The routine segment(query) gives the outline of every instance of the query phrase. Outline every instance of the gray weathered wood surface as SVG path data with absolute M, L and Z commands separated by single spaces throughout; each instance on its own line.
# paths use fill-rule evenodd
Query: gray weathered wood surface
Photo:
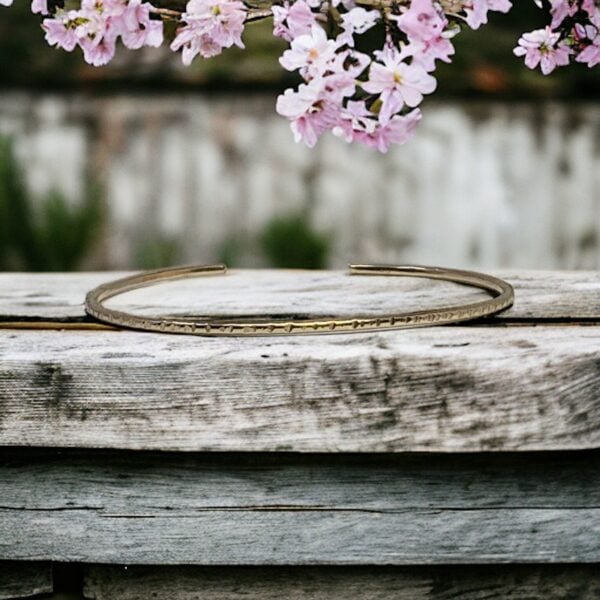
M 596 600 L 600 595 L 600 576 L 595 566 L 539 566 L 525 566 L 400 568 L 396 567 L 300 568 L 214 567 L 117 567 L 95 566 L 88 568 L 85 577 L 85 594 L 91 600 L 144 600 L 155 597 L 165 600 L 280 600 L 284 598 L 291 600 L 505 600 Z
M 466 325 L 370 334 L 240 339 L 213 339 L 122 331 L 61 331 L 0 329 L 0 445 L 14 445 L 203 451 L 393 452 L 414 451 L 471 452 L 486 451 L 587 449 L 600 447 L 600 277 L 591 273 L 524 274 L 508 277 L 517 287 L 517 300 L 511 314 L 488 321 L 487 325 Z M 338 312 L 342 298 L 350 310 L 387 310 L 428 304 L 462 301 L 474 293 L 456 286 L 396 278 L 353 278 L 338 274 L 254 272 L 185 282 L 176 294 L 167 286 L 135 292 L 119 301 L 131 310 L 155 310 L 161 305 L 174 314 L 194 305 L 204 312 L 268 312 L 327 314 Z M 88 287 L 113 275 L 6 276 L 0 306 L 3 320 L 36 319 L 83 320 L 81 302 Z
M 0 508 L 0 559 L 71 561 L 92 563 L 241 565 L 510 563 L 590 563 L 600 561 L 600 459 L 598 452 L 560 454 L 373 456 L 216 455 L 5 450 L 0 458 L 1 503 Z
M 15 331 L 0 334 L 0 445 L 64 446 L 207 451 L 448 451 L 581 449 L 600 447 L 600 327 L 552 327 L 502 329 L 493 335 L 487 327 L 438 328 L 368 335 L 239 340 L 210 339 L 129 332 Z
M 600 559 L 600 277 L 596 273 L 503 273 L 518 289 L 515 307 L 503 315 L 474 324 L 373 334 L 239 339 L 214 339 L 89 328 L 81 303 L 86 290 L 115 274 L 0 276 L 0 479 L 0 560 L 86 562 L 85 593 L 94 600 L 134 600 L 158 595 L 166 600 L 237 598 L 392 598 L 397 599 L 596 598 L 600 580 L 592 569 Z M 371 313 L 468 301 L 480 294 L 464 287 L 415 280 L 350 278 L 338 273 L 249 272 L 131 293 L 118 301 L 120 306 L 140 313 L 299 314 Z M 191 566 L 122 570 L 122 564 Z M 557 569 L 517 566 L 513 563 L 552 563 Z M 431 569 L 410 569 L 405 565 L 431 565 Z M 529 450 L 578 450 L 574 452 L 533 452 Z M 166 450 L 183 452 L 133 452 L 129 450 Z M 468 564 L 466 570 L 442 566 Z M 477 565 L 497 564 L 493 571 Z
M 49 563 L 0 561 L 0 600 L 10 600 L 16 598 L 27 597 L 52 592 L 53 588 L 52 573 L 52 569 Z
M 113 300 L 110 304 L 143 314 L 153 313 L 166 314 L 208 313 L 216 315 L 227 314 L 296 314 L 321 316 L 343 312 L 367 314 L 439 306 L 486 297 L 486 293 L 456 284 L 413 278 L 369 277 L 348 276 L 344 271 L 232 270 L 228 275 L 176 282 L 133 292 Z M 494 322 L 513 320 L 585 320 L 600 321 L 600 271 L 509 271 L 493 271 L 493 273 L 510 281 L 516 289 L 516 301 L 513 307 L 495 318 Z M 104 272 L 56 274 L 0 273 L 0 319 L 51 319 L 74 320 L 84 318 L 83 300 L 87 291 L 101 283 L 123 276 L 129 273 Z

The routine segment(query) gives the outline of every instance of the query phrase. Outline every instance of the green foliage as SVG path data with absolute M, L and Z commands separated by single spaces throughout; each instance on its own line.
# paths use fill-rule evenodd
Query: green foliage
M 149 269 L 154 269 L 166 267 L 180 262 L 180 246 L 177 240 L 166 236 L 161 236 L 157 234 L 151 238 L 146 238 L 139 240 L 135 247 L 134 254 L 133 267 L 144 270 Z
M 226 265 L 229 267 L 239 266 L 244 254 L 247 250 L 247 241 L 242 239 L 239 235 L 232 235 L 221 244 L 218 254 L 218 262 Z
M 63 195 L 56 191 L 51 191 L 41 199 L 35 199 L 28 192 L 21 169 L 16 159 L 11 140 L 0 137 L 0 268 L 4 270 L 48 271 L 69 271 L 77 268 L 90 250 L 103 221 L 103 207 L 99 188 L 89 185 L 83 201 L 72 207 Z
M 280 268 L 296 268 L 321 269 L 326 267 L 328 255 L 330 250 L 330 243 L 328 237 L 313 230 L 304 215 L 293 215 L 275 219 L 268 224 L 260 236 L 260 246 L 272 266 Z

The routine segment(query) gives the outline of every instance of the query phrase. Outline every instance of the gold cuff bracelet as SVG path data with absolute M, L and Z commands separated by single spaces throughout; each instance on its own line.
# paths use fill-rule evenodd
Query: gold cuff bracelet
M 376 316 L 353 316 L 333 318 L 281 319 L 246 319 L 242 317 L 226 317 L 197 319 L 182 317 L 139 316 L 105 307 L 103 303 L 107 300 L 123 293 L 158 283 L 207 275 L 226 274 L 227 268 L 223 265 L 168 268 L 145 272 L 103 284 L 88 293 L 85 302 L 85 310 L 91 316 L 105 323 L 126 328 L 147 331 L 208 336 L 252 336 L 375 331 L 419 327 L 455 323 L 493 315 L 511 306 L 514 299 L 514 291 L 510 284 L 496 277 L 470 271 L 410 265 L 349 265 L 349 275 L 408 276 L 442 280 L 483 289 L 491 294 L 491 298 L 462 305 Z

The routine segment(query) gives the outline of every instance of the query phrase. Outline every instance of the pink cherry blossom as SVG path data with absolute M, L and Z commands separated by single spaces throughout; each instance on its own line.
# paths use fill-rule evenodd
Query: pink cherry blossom
M 178 30 L 176 37 L 170 46 L 173 52 L 183 48 L 182 59 L 184 64 L 189 65 L 198 54 L 206 58 L 219 54 L 223 48 L 228 48 L 235 45 L 244 48 L 241 36 L 243 32 L 247 11 L 245 5 L 239 0 L 190 0 L 182 17 L 185 25 Z
M 590 68 L 600 64 L 600 29 L 595 26 L 582 27 L 581 37 L 589 40 L 589 44 L 576 56 L 575 61 L 586 64 Z
M 32 13 L 37 14 L 45 15 L 49 14 L 48 4 L 47 0 L 32 0 L 31 5 L 31 9 Z M 8 0 L 11 2 L 13 0 Z
M 354 36 L 363 34 L 374 26 L 381 18 L 380 12 L 375 10 L 367 10 L 361 7 L 354 7 L 346 13 L 342 14 L 341 19 L 341 26 L 343 31 L 338 38 L 338 42 L 354 46 Z
M 558 66 L 563 66 L 569 63 L 571 51 L 566 45 L 560 43 L 560 35 L 552 31 L 549 26 L 544 29 L 537 30 L 524 34 L 519 41 L 519 45 L 514 50 L 514 54 L 520 57 L 524 57 L 526 66 L 533 69 L 540 65 L 542 72 L 546 75 L 550 73 Z
M 597 27 L 600 27 L 600 2 L 597 0 L 582 0 L 581 6 L 582 10 L 587 12 L 590 18 L 592 24 Z
M 523 35 L 519 41 L 519 45 L 515 50 L 516 56 L 524 56 L 526 65 L 533 69 L 539 65 L 544 74 L 549 74 L 558 66 L 563 66 L 569 64 L 571 56 L 574 61 L 586 64 L 590 67 L 600 64 L 600 42 L 598 34 L 600 29 L 600 3 L 596 0 L 550 0 L 550 12 L 552 16 L 550 25 L 544 29 L 537 30 Z
M 329 131 L 345 141 L 361 143 L 385 153 L 392 144 L 402 144 L 413 136 L 422 113 L 417 108 L 424 96 L 436 90 L 436 80 L 432 75 L 439 61 L 450 62 L 455 50 L 452 41 L 464 23 L 475 30 L 486 23 L 490 12 L 507 12 L 512 6 L 511 0 L 400 0 L 390 3 L 358 5 L 357 0 L 277 0 L 271 10 L 274 35 L 287 41 L 289 46 L 279 61 L 286 70 L 297 71 L 303 81 L 297 89 L 286 90 L 277 100 L 277 111 L 289 120 L 296 140 L 313 147 L 321 135 Z M 112 59 L 119 43 L 130 49 L 160 46 L 163 42 L 163 18 L 180 22 L 170 49 L 181 52 L 183 63 L 189 65 L 196 56 L 212 57 L 233 46 L 244 47 L 242 36 L 245 23 L 266 12 L 249 0 L 188 0 L 185 12 L 180 15 L 178 6 L 164 2 L 160 5 L 172 11 L 159 10 L 143 0 L 69 0 L 67 10 L 45 0 L 31 0 L 31 11 L 46 16 L 42 25 L 48 43 L 68 51 L 80 49 L 88 63 L 100 67 Z M 600 0 L 534 0 L 546 12 L 548 27 L 523 34 L 514 51 L 531 69 L 540 66 L 544 75 L 571 61 L 594 67 L 600 64 Z M 1 6 L 10 6 L 14 0 L 0 0 Z M 379 34 L 380 48 L 372 47 Z
M 368 136 L 374 133 L 378 125 L 377 115 L 370 111 L 367 107 L 365 101 L 349 101 L 345 107 L 343 107 L 340 113 L 340 119 L 333 129 L 333 134 L 349 143 L 355 141 L 365 141 Z
M 512 8 L 512 4 L 511 0 L 469 0 L 465 3 L 466 22 L 473 29 L 477 29 L 482 25 L 488 23 L 488 11 L 496 11 L 506 13 Z
M 116 36 L 108 32 L 103 35 L 99 35 L 95 38 L 86 37 L 81 42 L 85 61 L 94 66 L 102 66 L 107 64 L 111 61 L 115 54 L 116 48 Z
M 407 35 L 410 43 L 420 45 L 419 51 L 415 53 L 415 59 L 429 72 L 435 70 L 435 60 L 441 60 L 445 62 L 450 62 L 450 56 L 454 54 L 454 48 L 449 39 L 451 34 L 447 31 L 448 20 L 437 6 L 434 6 L 433 0 L 412 0 L 409 7 L 395 18 L 399 28 Z
M 368 135 L 363 141 L 368 145 L 375 148 L 381 152 L 386 153 L 392 144 L 403 144 L 410 140 L 415 134 L 417 126 L 422 117 L 420 109 L 416 109 L 404 116 L 394 115 L 390 120 L 380 124 L 373 133 Z
M 293 40 L 290 49 L 284 52 L 279 62 L 286 69 L 290 71 L 299 69 L 302 76 L 307 77 L 312 77 L 320 75 L 326 66 L 334 57 L 336 51 L 337 45 L 335 41 L 328 38 L 323 28 L 317 25 L 313 25 L 309 34 L 301 35 Z
M 129 0 L 122 14 L 120 32 L 123 43 L 128 49 L 138 49 L 144 46 L 155 47 L 161 46 L 163 42 L 163 27 L 161 22 L 150 18 L 151 12 L 151 6 L 141 0 Z
M 552 17 L 551 28 L 554 29 L 558 27 L 568 16 L 572 16 L 576 11 L 578 7 L 577 7 L 576 3 L 571 0 L 550 0 Z
M 332 128 L 338 121 L 338 109 L 327 101 L 327 95 L 322 80 L 314 80 L 307 84 L 301 84 L 297 91 L 288 89 L 277 100 L 277 112 L 291 120 L 291 125 L 295 141 L 304 141 L 308 147 L 314 147 L 320 135 L 325 131 Z
M 434 6 L 433 0 L 412 0 L 409 6 L 395 19 L 401 30 L 413 39 L 420 40 L 425 40 L 438 37 L 442 35 L 448 22 L 443 13 L 441 14 L 439 9 Z
M 78 44 L 80 39 L 76 25 L 79 15 L 78 11 L 70 11 L 68 12 L 62 12 L 58 14 L 53 18 L 45 19 L 42 26 L 45 31 L 45 38 L 49 45 L 59 47 L 68 52 L 73 51 Z
M 404 105 L 415 108 L 422 100 L 424 94 L 432 93 L 435 89 L 437 84 L 435 78 L 430 75 L 421 65 L 413 63 L 409 64 L 406 59 L 411 56 L 412 48 L 406 48 L 401 52 L 391 46 L 387 46 L 384 51 L 378 53 L 378 57 L 381 62 L 373 62 L 370 68 L 368 80 L 362 86 L 365 91 L 372 94 L 379 94 L 382 102 L 380 115 L 383 120 L 389 120 L 392 115 L 402 109 Z
M 292 3 L 286 0 L 282 6 L 272 5 L 273 21 L 274 25 L 273 32 L 275 36 L 290 41 L 302 35 L 310 34 L 312 26 L 316 24 L 316 15 L 312 10 L 309 4 L 303 0 L 296 0 Z
M 67 51 L 72 51 L 78 46 L 82 49 L 86 62 L 95 66 L 106 65 L 114 56 L 118 39 L 121 38 L 125 46 L 136 49 L 146 46 L 159 47 L 163 41 L 163 25 L 161 21 L 150 20 L 152 6 L 139 0 L 82 0 L 81 9 L 68 11 L 58 10 L 55 15 L 44 19 L 42 24 L 48 44 L 60 47 Z M 34 6 L 42 11 L 47 8 L 43 0 Z

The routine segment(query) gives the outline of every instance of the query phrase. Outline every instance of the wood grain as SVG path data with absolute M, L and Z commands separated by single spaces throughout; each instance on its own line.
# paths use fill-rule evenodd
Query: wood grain
M 258 565 L 323 564 L 387 564 L 540 563 L 599 562 L 600 509 L 515 509 L 506 513 L 492 509 L 455 512 L 419 509 L 392 511 L 299 510 L 286 508 L 269 511 L 208 509 L 193 515 L 152 515 L 105 514 L 97 510 L 39 511 L 35 513 L 0 509 L 0 554 L 8 560 L 49 560 L 53 561 L 150 564 Z
M 77 510 L 96 509 L 114 513 L 146 514 L 149 509 L 154 514 L 188 513 L 206 509 L 287 508 L 321 509 L 332 507 L 351 509 L 443 508 L 450 510 L 493 508 L 506 509 L 525 507 L 551 509 L 600 508 L 600 452 L 481 454 L 402 454 L 396 455 L 332 454 L 306 455 L 283 453 L 182 453 L 130 452 L 4 448 L 0 452 L 1 507 L 12 510 Z
M 590 566 L 539 566 L 512 565 L 488 567 L 481 566 L 441 567 L 300 567 L 292 568 L 246 567 L 120 567 L 95 566 L 87 569 L 85 580 L 85 595 L 92 600 L 144 600 L 155 597 L 165 600 L 277 600 L 284 598 L 291 600 L 455 600 L 562 600 L 568 599 L 595 600 L 600 596 L 600 576 L 597 568 Z
M 0 600 L 12 600 L 52 592 L 53 588 L 52 568 L 49 563 L 0 561 Z
M 129 332 L 13 331 L 0 334 L 0 445 L 13 445 L 203 451 L 397 452 L 416 451 L 462 452 L 582 449 L 600 447 L 600 327 L 555 326 L 507 328 L 492 336 L 488 328 L 463 326 L 361 335 L 309 336 L 298 338 L 210 339 Z
M 599 453 L 570 455 L 354 457 L 226 456 L 59 452 L 46 450 L 40 453 L 5 451 L 0 468 L 3 501 L 0 507 L 0 559 L 70 561 L 91 563 L 240 565 L 505 563 L 510 562 L 548 563 L 595 562 L 600 561 Z
M 394 452 L 417 451 L 458 452 L 581 449 L 600 447 L 600 324 L 600 279 L 595 273 L 534 273 L 520 272 L 507 277 L 517 286 L 517 303 L 510 313 L 488 321 L 494 324 L 521 323 L 523 327 L 462 326 L 372 334 L 222 340 L 116 331 L 0 331 L 0 445 L 16 445 L 205 451 Z M 182 313 L 193 307 L 216 314 L 254 312 L 321 315 L 340 312 L 340 301 L 351 310 L 369 312 L 467 300 L 480 292 L 450 284 L 413 279 L 346 276 L 338 272 L 248 271 L 132 292 L 120 300 L 130 311 Z M 40 275 L 1 275 L 0 313 L 3 319 L 42 319 L 84 320 L 81 303 L 85 290 L 117 274 Z
M 0 331 L 0 553 L 1 560 L 123 564 L 272 565 L 267 569 L 134 569 L 130 578 L 116 568 L 92 567 L 86 578 L 86 593 L 97 600 L 146 598 L 150 589 L 172 600 L 249 597 L 350 598 L 478 598 L 597 597 L 599 583 L 584 566 L 547 571 L 540 567 L 477 568 L 424 571 L 365 568 L 359 565 L 411 565 L 535 563 L 591 563 L 600 562 L 600 468 L 598 451 L 581 452 L 600 447 L 600 278 L 594 273 L 518 273 L 508 277 L 517 286 L 517 302 L 513 310 L 483 324 L 361 335 L 310 336 L 299 338 L 208 339 L 117 331 Z M 471 289 L 417 280 L 347 278 L 342 274 L 249 272 L 234 277 L 193 282 L 191 287 L 145 290 L 120 299 L 121 305 L 139 312 L 189 313 L 189 307 L 214 314 L 293 314 L 323 316 L 339 312 L 339 305 L 365 313 L 474 299 Z M 81 304 L 85 290 L 115 274 L 5 276 L 0 301 L 0 319 L 84 321 Z M 358 569 L 277 570 L 276 565 L 356 565 Z M 185 454 L 51 449 L 47 447 L 181 451 Z M 528 453 L 532 450 L 580 450 L 573 453 Z M 0 562 L 0 599 L 6 564 Z
M 383 312 L 440 306 L 456 302 L 466 302 L 485 297 L 485 293 L 455 284 L 411 278 L 367 277 L 350 277 L 341 271 L 303 271 L 233 270 L 226 276 L 174 283 L 132 292 L 112 301 L 112 305 L 141 314 L 187 314 L 238 315 L 242 314 L 324 316 L 343 313 L 377 314 Z M 497 317 L 494 321 L 529 320 L 600 320 L 600 273 L 588 271 L 555 272 L 533 271 L 493 271 L 495 275 L 506 278 L 516 288 L 515 306 Z M 100 283 L 122 276 L 126 273 L 82 273 L 78 274 L 0 274 L 0 315 L 3 320 L 28 319 L 80 320 L 84 318 L 83 301 L 86 292 Z

